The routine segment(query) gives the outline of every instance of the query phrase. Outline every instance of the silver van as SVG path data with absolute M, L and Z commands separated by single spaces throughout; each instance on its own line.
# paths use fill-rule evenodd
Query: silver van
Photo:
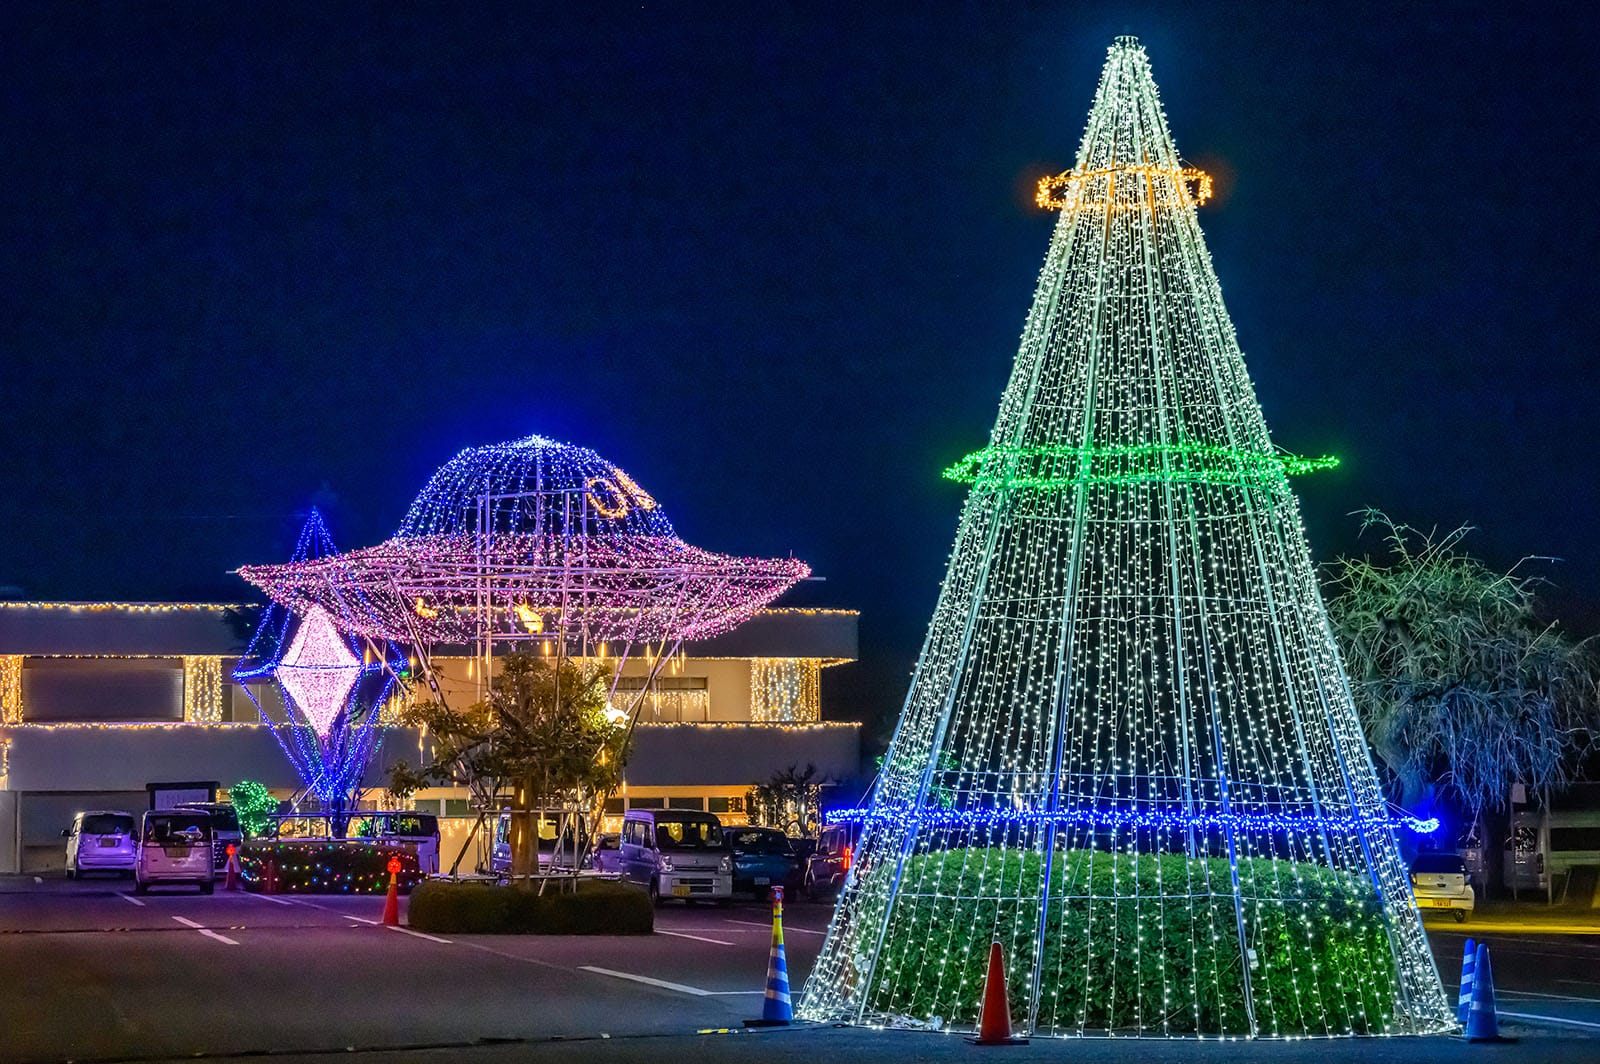
M 174 810 L 144 812 L 140 833 L 135 874 L 135 892 L 143 894 L 153 885 L 172 883 L 193 883 L 205 895 L 214 890 L 213 833 L 210 814 L 200 810 Z
M 136 858 L 136 827 L 134 815 L 128 812 L 102 810 L 79 812 L 75 817 L 71 827 L 61 832 L 66 839 L 66 877 L 71 879 L 92 871 L 110 871 L 120 874 L 133 874 Z
M 696 811 L 635 809 L 626 812 L 617 856 L 622 878 L 645 886 L 656 905 L 669 898 L 725 902 L 732 897 L 733 862 L 719 819 L 713 815 Z

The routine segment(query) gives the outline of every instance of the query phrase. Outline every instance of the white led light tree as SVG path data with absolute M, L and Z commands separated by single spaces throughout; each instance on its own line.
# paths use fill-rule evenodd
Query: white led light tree
M 1322 604 L 1287 475 L 1331 462 L 1294 459 L 1273 448 L 1195 217 L 1210 180 L 1179 162 L 1142 47 L 1123 37 L 1111 47 L 1073 171 L 1041 182 L 1040 203 L 1061 212 L 990 443 L 945 473 L 970 485 L 949 566 L 896 734 L 866 810 L 851 872 L 799 1011 L 816 1021 L 973 1025 L 990 942 L 1003 944 L 1013 1013 L 1037 1034 L 1321 1036 L 1442 1031 L 1452 1023 Z

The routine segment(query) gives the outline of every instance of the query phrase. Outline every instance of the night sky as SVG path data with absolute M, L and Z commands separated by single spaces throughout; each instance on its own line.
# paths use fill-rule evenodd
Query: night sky
M 322 505 L 343 547 L 385 539 L 428 474 L 461 448 L 536 432 L 597 449 L 660 499 L 685 540 L 716 551 L 805 558 L 822 578 L 785 601 L 860 609 L 862 662 L 828 674 L 832 716 L 893 720 L 935 598 L 963 493 L 938 470 L 987 439 L 1053 222 L 1030 203 L 1036 178 L 1071 166 L 1107 45 L 1124 32 L 1146 45 L 1180 151 L 1219 182 L 1200 218 L 1275 441 L 1294 452 L 1342 454 L 1342 469 L 1296 481 L 1317 559 L 1361 547 L 1350 512 L 1373 505 L 1418 525 L 1477 524 L 1473 545 L 1493 562 L 1553 554 L 1551 603 L 1584 633 L 1600 628 L 1600 502 L 1594 489 L 1600 95 L 1594 70 L 1600 23 L 1585 6 L 1386 4 L 1368 7 L 1076 5 L 725 5 L 651 4 L 453 5 L 10 4 L 0 14 L 0 179 L 4 192 L 0 286 L 0 583 L 13 598 L 250 600 L 233 566 L 285 559 L 308 506 Z

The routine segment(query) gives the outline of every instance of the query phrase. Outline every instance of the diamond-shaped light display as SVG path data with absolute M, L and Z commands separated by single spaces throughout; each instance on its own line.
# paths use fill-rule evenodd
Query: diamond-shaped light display
M 277 666 L 276 677 L 293 703 L 310 723 L 320 737 L 326 738 L 341 709 L 345 706 L 352 687 L 362 672 L 362 663 L 351 651 L 325 609 L 315 605 L 305 616 L 298 628 L 287 652 Z

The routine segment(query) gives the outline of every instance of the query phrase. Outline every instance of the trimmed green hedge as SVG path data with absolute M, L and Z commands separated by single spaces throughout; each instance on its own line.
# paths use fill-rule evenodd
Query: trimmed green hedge
M 577 892 L 563 891 L 557 883 L 550 883 L 542 897 L 532 888 L 471 882 L 424 881 L 412 892 L 406 922 L 415 929 L 442 933 L 525 934 L 650 934 L 653 930 L 654 908 L 646 891 L 634 885 L 606 880 L 580 879 Z
M 1038 1030 L 1247 1035 L 1238 923 L 1227 860 L 1075 850 L 1056 853 L 1043 950 Z M 1241 859 L 1238 867 L 1248 947 L 1254 951 L 1250 986 L 1259 1033 L 1286 1036 L 1384 1032 L 1394 1016 L 1397 975 L 1380 907 L 1369 882 L 1315 865 L 1265 858 Z M 1037 933 L 1043 862 L 1041 855 L 998 849 L 957 849 L 909 857 L 868 996 L 870 1011 L 969 1026 L 976 1022 L 991 940 L 1005 949 L 1013 1016 L 1026 1016 Z

